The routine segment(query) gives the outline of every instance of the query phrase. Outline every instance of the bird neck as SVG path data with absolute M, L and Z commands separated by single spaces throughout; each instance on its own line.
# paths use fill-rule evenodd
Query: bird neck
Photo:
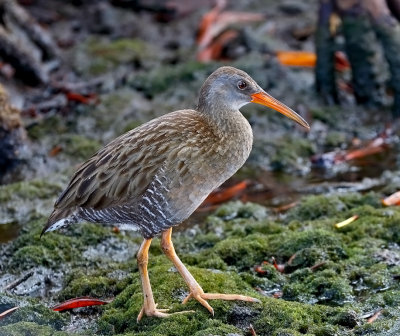
M 215 130 L 215 133 L 223 135 L 224 138 L 227 133 L 232 134 L 239 134 L 244 132 L 244 127 L 247 132 L 248 124 L 246 119 L 238 109 L 234 109 L 230 106 L 220 102 L 206 105 L 199 105 L 198 110 L 208 122 L 211 127 Z

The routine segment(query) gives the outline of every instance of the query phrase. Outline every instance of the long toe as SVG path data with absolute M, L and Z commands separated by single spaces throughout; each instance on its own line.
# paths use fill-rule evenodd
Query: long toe
M 208 300 L 214 300 L 218 299 L 223 300 L 237 300 L 251 302 L 257 302 L 257 303 L 261 302 L 260 300 L 247 296 L 235 294 L 231 294 L 209 293 L 205 293 L 201 291 L 197 291 L 199 292 L 192 292 L 184 299 L 182 303 L 185 304 L 190 298 L 194 298 L 195 299 L 200 303 L 214 316 L 214 311 L 213 309 L 207 301 Z
M 189 313 L 194 313 L 194 311 L 182 311 L 178 312 L 168 313 L 169 309 L 158 309 L 156 308 L 152 309 L 148 309 L 146 310 L 143 306 L 137 318 L 137 322 L 139 322 L 143 316 L 144 315 L 148 316 L 149 317 L 159 317 L 163 318 L 168 317 L 172 315 L 178 314 Z
M 207 299 L 212 300 L 216 299 L 225 300 L 236 300 L 250 302 L 254 302 L 258 303 L 262 302 L 258 299 L 252 297 L 236 294 L 229 294 L 211 293 L 203 293 L 202 295 L 203 299 Z

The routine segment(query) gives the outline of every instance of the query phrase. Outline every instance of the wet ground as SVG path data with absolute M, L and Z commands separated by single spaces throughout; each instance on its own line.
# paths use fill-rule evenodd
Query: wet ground
M 0 335 L 99 335 L 251 335 L 250 324 L 258 335 L 395 335 L 399 334 L 400 272 L 400 210 L 395 207 L 385 208 L 380 203 L 382 198 L 400 189 L 400 172 L 399 141 L 395 125 L 390 125 L 390 109 L 366 110 L 352 105 L 352 98 L 344 91 L 344 106 L 328 107 L 321 104 L 313 89 L 313 69 L 294 69 L 281 66 L 268 50 L 303 48 L 313 50 L 313 36 L 300 40 L 293 37 L 292 31 L 315 25 L 316 1 L 298 2 L 249 1 L 232 4 L 229 9 L 266 12 L 266 22 L 245 25 L 238 30 L 251 37 L 253 49 L 239 44 L 239 58 L 230 62 L 202 64 L 195 61 L 195 32 L 200 18 L 210 7 L 199 8 L 186 15 L 179 15 L 167 24 L 157 20 L 157 16 L 146 11 L 138 13 L 111 6 L 104 2 L 106 17 L 97 23 L 98 6 L 94 4 L 81 7 L 53 2 L 44 11 L 39 0 L 29 10 L 40 20 L 46 20 L 55 39 L 62 48 L 63 68 L 54 79 L 67 83 L 98 81 L 89 91 L 99 98 L 90 104 L 70 102 L 61 109 L 39 109 L 40 104 L 55 99 L 46 89 L 27 89 L 17 83 L 4 83 L 12 93 L 11 100 L 25 112 L 36 108 L 36 113 L 24 113 L 24 121 L 29 139 L 19 166 L 4 177 L 0 192 L 0 313 L 15 306 L 21 307 L 0 321 Z M 142 300 L 135 254 L 141 241 L 139 234 L 128 232 L 116 232 L 111 228 L 88 223 L 38 238 L 57 196 L 64 188 L 75 168 L 103 145 L 120 134 L 166 112 L 195 106 L 198 89 L 209 73 L 222 64 L 230 64 L 248 71 L 267 91 L 303 115 L 312 125 L 311 131 L 306 133 L 278 114 L 260 107 L 246 106 L 242 111 L 252 125 L 255 137 L 254 147 L 248 162 L 224 187 L 246 180 L 249 184 L 231 203 L 196 213 L 174 234 L 177 251 L 206 291 L 239 292 L 260 298 L 262 304 L 212 302 L 216 314 L 213 319 L 199 304 L 191 301 L 184 309 L 196 310 L 195 314 L 176 315 L 166 320 L 145 319 L 139 325 L 136 320 Z M 183 309 L 180 303 L 187 293 L 187 289 L 175 270 L 162 254 L 156 239 L 151 249 L 150 275 L 157 302 L 177 312 Z M 115 299 L 112 303 L 101 307 L 81 308 L 65 313 L 54 312 L 49 308 L 63 300 L 86 295 L 103 299 Z M 365 148 L 373 140 L 381 137 L 388 128 L 392 130 L 377 154 L 342 161 L 334 154 Z M 353 215 L 358 215 L 360 219 L 339 231 L 333 225 Z M 273 257 L 286 269 L 279 271 L 272 266 Z M 105 35 L 98 30 L 104 23 L 109 27 Z

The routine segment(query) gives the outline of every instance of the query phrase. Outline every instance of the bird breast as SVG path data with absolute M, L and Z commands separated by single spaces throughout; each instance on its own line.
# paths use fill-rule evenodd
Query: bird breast
M 239 113 L 232 121 L 225 121 L 224 128 L 220 127 L 214 128 L 207 123 L 199 122 L 194 128 L 188 127 L 183 131 L 185 140 L 174 152 L 174 157 L 166 161 L 165 171 L 168 203 L 173 212 L 171 213 L 175 223 L 187 218 L 204 200 L 211 192 L 235 173 L 246 162 L 251 150 L 253 137 L 251 127 L 245 118 Z

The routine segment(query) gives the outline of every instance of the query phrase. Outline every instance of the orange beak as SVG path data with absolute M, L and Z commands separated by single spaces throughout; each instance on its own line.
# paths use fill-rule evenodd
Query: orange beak
M 268 94 L 264 92 L 259 92 L 251 95 L 252 99 L 251 102 L 263 105 L 271 108 L 279 112 L 289 118 L 295 121 L 304 127 L 308 130 L 310 129 L 309 124 L 299 115 L 291 109 L 279 101 Z

